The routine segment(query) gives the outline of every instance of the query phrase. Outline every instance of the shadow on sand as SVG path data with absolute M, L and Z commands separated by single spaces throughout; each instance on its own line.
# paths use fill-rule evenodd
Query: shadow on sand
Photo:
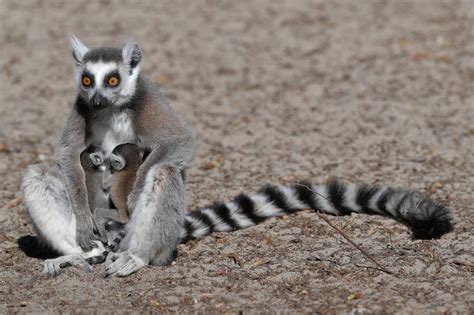
M 46 260 L 44 259 L 49 259 L 58 257 L 59 255 L 57 252 L 50 248 L 41 244 L 36 236 L 28 235 L 20 237 L 17 242 L 20 249 L 29 257 L 41 259 Z

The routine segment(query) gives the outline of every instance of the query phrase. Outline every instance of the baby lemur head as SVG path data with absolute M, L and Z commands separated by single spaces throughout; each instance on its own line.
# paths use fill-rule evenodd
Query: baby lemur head
M 103 153 L 99 146 L 91 146 L 90 147 L 83 151 L 80 156 L 80 161 L 84 171 L 97 171 L 101 170 L 103 171 L 105 167 L 104 166 L 105 158 Z
M 132 143 L 127 143 L 116 146 L 110 156 L 110 168 L 112 173 L 125 171 L 130 172 L 136 172 L 142 163 L 144 151 L 137 145 Z
M 109 189 L 113 186 L 117 187 L 123 185 L 123 180 L 129 180 L 134 182 L 137 170 L 142 163 L 143 151 L 138 145 L 131 143 L 125 143 L 115 147 L 109 157 L 104 160 L 105 165 L 104 169 L 102 185 L 105 189 Z M 128 179 L 121 178 L 123 174 Z

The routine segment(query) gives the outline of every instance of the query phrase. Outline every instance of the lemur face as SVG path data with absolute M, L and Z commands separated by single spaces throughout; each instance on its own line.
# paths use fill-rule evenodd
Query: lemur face
M 125 170 L 130 171 L 137 171 L 139 167 L 143 161 L 144 152 L 138 145 L 131 143 L 124 143 L 126 144 L 121 144 L 114 148 L 114 149 L 110 156 L 110 167 L 114 172 L 119 171 Z
M 113 106 L 120 106 L 129 101 L 135 93 L 136 83 L 139 72 L 139 65 L 142 55 L 141 50 L 137 44 L 130 39 L 122 49 L 114 48 L 107 48 L 89 49 L 81 42 L 75 36 L 71 36 L 71 43 L 73 52 L 73 56 L 76 62 L 75 67 L 78 86 L 79 94 L 88 104 L 90 108 L 98 110 Z

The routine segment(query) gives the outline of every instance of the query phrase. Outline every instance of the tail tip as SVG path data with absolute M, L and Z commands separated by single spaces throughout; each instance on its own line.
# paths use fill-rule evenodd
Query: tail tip
M 413 238 L 426 240 L 431 239 L 438 239 L 445 234 L 454 230 L 454 229 L 448 209 L 442 205 L 425 198 L 418 205 L 419 215 L 411 219 L 410 225 Z

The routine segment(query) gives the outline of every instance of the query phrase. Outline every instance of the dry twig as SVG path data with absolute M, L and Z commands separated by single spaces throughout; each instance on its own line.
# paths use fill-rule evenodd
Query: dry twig
M 391 271 L 386 268 L 374 258 L 369 254 L 360 246 L 356 243 L 340 229 L 336 226 L 330 222 L 331 221 L 322 214 L 317 212 L 317 215 L 331 227 L 334 229 L 342 236 L 352 245 L 362 253 L 365 257 L 371 261 L 380 268 L 380 270 L 386 273 L 393 275 L 395 275 L 395 273 Z M 320 196 L 326 200 L 336 209 L 336 208 L 332 202 L 327 198 L 319 193 L 315 191 L 306 185 L 300 184 L 301 183 L 296 183 L 296 184 L 304 187 L 315 193 Z
M 226 255 L 226 256 L 230 258 L 235 262 L 233 263 L 237 263 L 240 267 L 241 268 L 245 267 L 244 266 L 244 262 L 243 259 L 238 256 L 234 253 L 230 253 Z

